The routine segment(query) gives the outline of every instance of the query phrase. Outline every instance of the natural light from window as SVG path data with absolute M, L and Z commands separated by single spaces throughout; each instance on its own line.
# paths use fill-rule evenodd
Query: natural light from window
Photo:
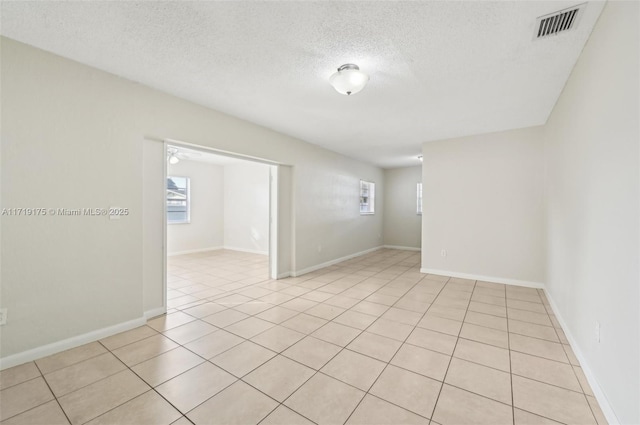
M 190 223 L 190 204 L 189 187 L 190 179 L 187 177 L 179 177 L 171 176 L 167 178 L 166 204 L 167 208 L 167 222 L 171 224 Z
M 360 183 L 360 215 L 369 215 L 375 213 L 375 183 L 361 180 Z

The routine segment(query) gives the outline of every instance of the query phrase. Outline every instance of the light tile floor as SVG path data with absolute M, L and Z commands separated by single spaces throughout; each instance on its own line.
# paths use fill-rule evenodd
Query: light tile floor
M 230 251 L 218 251 L 169 258 L 168 315 L 150 320 L 146 326 L 0 372 L 0 419 L 3 424 L 281 424 L 557 424 L 606 424 L 604 417 L 573 353 L 541 290 L 419 273 L 420 253 L 385 249 L 295 278 L 267 280 L 267 257 Z

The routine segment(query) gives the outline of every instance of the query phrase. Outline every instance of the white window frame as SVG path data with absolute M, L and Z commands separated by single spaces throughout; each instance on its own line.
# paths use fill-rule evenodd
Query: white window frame
M 375 214 L 375 183 L 370 181 L 360 180 L 360 215 L 371 215 Z
M 422 206 L 423 198 L 423 194 L 422 183 L 420 182 L 418 183 L 417 184 L 417 189 L 416 193 L 417 205 L 416 212 L 417 210 L 417 215 L 422 215 L 423 210 Z
M 167 224 L 190 224 L 191 202 L 191 198 L 190 193 L 191 185 L 190 178 L 185 176 L 167 176 L 167 186 L 168 184 L 168 180 L 175 178 L 185 179 L 186 185 L 185 191 L 186 215 L 186 220 L 169 220 L 169 212 L 168 210 L 169 206 L 168 192 L 165 192 L 165 207 L 167 210 Z M 166 191 L 168 191 L 168 187 L 166 187 Z

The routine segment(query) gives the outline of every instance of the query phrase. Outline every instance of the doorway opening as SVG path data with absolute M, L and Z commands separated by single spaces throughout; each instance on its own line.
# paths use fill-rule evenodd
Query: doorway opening
M 278 213 L 278 164 L 184 143 L 165 141 L 166 166 L 164 175 L 166 184 L 164 248 L 166 287 L 166 306 L 168 310 L 175 308 L 181 309 L 205 300 L 223 297 L 226 292 L 278 277 L 277 217 Z

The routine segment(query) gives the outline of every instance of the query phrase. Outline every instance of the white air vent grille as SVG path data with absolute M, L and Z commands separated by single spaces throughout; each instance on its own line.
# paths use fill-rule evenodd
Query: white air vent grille
M 534 38 L 537 39 L 543 38 L 558 34 L 575 28 L 586 4 L 584 3 L 579 5 L 537 18 L 536 22 Z

